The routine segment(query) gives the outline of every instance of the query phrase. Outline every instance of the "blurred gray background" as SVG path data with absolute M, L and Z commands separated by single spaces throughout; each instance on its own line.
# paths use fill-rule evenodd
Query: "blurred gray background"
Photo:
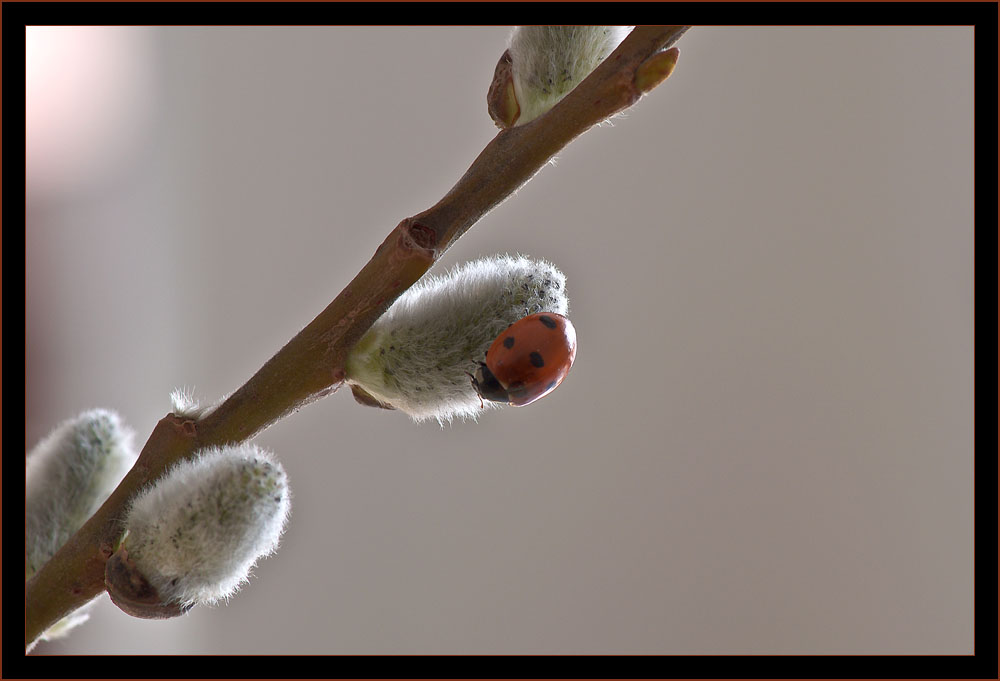
M 551 259 L 566 273 L 580 349 L 575 368 L 561 388 L 531 407 L 488 412 L 476 423 L 413 425 L 404 414 L 361 407 L 345 389 L 274 425 L 257 439 L 283 461 L 293 488 L 292 516 L 282 546 L 229 604 L 165 622 L 132 620 L 103 597 L 88 624 L 38 653 L 972 653 L 973 640 L 973 33 L 971 28 L 693 28 L 682 40 L 675 74 L 625 115 L 584 135 L 446 252 L 439 268 L 502 251 Z M 94 28 L 28 30 L 27 434 L 30 447 L 58 422 L 92 406 L 117 408 L 143 443 L 177 387 L 188 386 L 205 403 L 234 390 L 342 290 L 399 220 L 431 206 L 453 185 L 495 133 L 484 98 L 509 28 Z

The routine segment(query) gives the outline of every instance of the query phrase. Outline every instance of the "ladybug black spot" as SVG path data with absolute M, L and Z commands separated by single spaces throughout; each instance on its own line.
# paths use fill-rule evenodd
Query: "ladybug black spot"
M 513 347 L 515 343 L 515 339 L 513 336 L 509 336 L 504 339 L 503 344 L 505 348 L 509 349 Z
M 548 316 L 543 315 L 538 318 L 540 322 L 548 328 L 553 329 L 557 328 L 557 324 L 555 320 Z
M 531 363 L 534 367 L 539 368 L 543 367 L 545 364 L 543 357 L 536 351 L 530 352 L 529 358 Z

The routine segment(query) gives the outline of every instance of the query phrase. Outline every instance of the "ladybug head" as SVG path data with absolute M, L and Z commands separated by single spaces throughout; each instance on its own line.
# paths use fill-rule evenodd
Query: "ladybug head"
M 472 384 L 476 391 L 482 399 L 503 403 L 508 403 L 509 399 L 507 391 L 499 382 L 484 362 L 479 362 L 478 367 L 475 373 L 472 377 Z

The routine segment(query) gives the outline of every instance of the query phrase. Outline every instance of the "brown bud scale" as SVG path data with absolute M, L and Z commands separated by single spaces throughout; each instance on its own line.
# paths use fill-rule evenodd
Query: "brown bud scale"
M 147 580 L 129 558 L 126 550 L 123 545 L 106 563 L 105 572 L 105 585 L 113 603 L 127 614 L 144 619 L 168 619 L 185 614 L 192 606 L 175 603 L 164 603 L 156 590 Z

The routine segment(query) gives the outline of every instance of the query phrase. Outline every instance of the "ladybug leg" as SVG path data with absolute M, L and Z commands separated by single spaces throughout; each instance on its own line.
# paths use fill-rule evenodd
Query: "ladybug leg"
M 480 399 L 480 408 L 484 410 L 484 403 L 482 397 L 479 392 L 478 388 L 478 384 L 476 380 L 474 375 L 468 372 L 463 372 L 469 376 L 472 385 Z

